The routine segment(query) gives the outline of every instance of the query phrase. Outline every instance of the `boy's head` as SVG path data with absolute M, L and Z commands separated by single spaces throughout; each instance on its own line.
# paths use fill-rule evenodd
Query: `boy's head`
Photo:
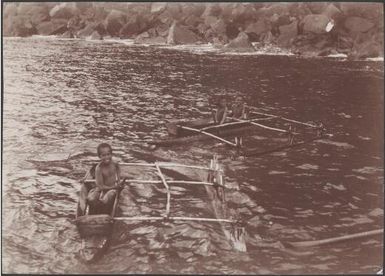
M 227 98 L 224 97 L 220 98 L 219 102 L 218 106 L 219 104 L 219 107 L 226 107 L 227 103 L 226 99 Z
M 235 100 L 235 102 L 239 104 L 243 103 L 243 98 L 241 96 L 237 96 Z
M 112 148 L 109 144 L 105 143 L 102 143 L 98 145 L 97 149 L 97 153 L 99 157 L 103 163 L 109 163 L 112 159 Z

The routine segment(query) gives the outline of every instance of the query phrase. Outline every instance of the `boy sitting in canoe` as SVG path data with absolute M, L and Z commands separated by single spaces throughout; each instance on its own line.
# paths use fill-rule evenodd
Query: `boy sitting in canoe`
M 239 97 L 236 97 L 235 101 L 231 108 L 230 115 L 231 116 L 234 118 L 242 119 L 246 119 L 246 105 L 243 100 L 242 97 L 238 96 Z
M 117 189 L 121 189 L 122 187 L 120 183 L 120 169 L 119 164 L 112 160 L 112 149 L 110 145 L 106 143 L 102 143 L 98 145 L 97 150 L 98 155 L 101 161 L 96 165 L 95 170 L 95 177 L 96 187 L 92 188 L 89 192 L 87 198 L 88 202 L 91 206 L 96 205 L 99 203 L 108 204 L 114 199 L 117 194 Z
M 218 106 L 216 110 L 212 112 L 215 125 L 216 124 L 222 124 L 225 122 L 227 115 L 228 111 L 226 99 L 224 97 L 220 99 Z

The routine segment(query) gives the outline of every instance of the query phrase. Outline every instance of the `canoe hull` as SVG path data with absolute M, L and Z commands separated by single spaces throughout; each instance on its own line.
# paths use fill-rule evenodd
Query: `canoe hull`
M 149 144 L 157 146 L 164 146 L 164 147 L 177 145 L 184 144 L 191 142 L 208 140 L 212 139 L 209 135 L 202 134 L 191 135 L 191 132 L 190 133 L 188 133 L 192 136 L 172 137 L 168 137 L 163 139 L 151 141 L 150 140 Z M 211 130 L 206 131 L 221 137 L 225 137 L 240 134 L 247 133 L 251 131 L 255 130 L 255 127 L 245 124 L 239 125 L 221 129 Z
M 116 196 L 114 201 L 107 206 L 96 206 L 92 209 L 86 202 L 86 197 L 88 192 L 92 187 L 90 183 L 84 184 L 83 182 L 77 207 L 76 217 L 75 221 L 81 238 L 81 247 L 79 254 L 82 260 L 86 262 L 91 262 L 97 260 L 104 252 L 109 244 L 113 228 L 114 222 L 113 218 L 116 213 L 119 195 Z

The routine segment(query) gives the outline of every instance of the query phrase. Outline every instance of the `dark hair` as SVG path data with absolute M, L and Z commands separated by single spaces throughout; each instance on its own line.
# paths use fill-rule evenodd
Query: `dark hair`
M 97 153 L 100 158 L 100 153 L 102 148 L 109 148 L 111 153 L 112 153 L 112 147 L 107 143 L 102 143 L 98 145 L 97 149 Z

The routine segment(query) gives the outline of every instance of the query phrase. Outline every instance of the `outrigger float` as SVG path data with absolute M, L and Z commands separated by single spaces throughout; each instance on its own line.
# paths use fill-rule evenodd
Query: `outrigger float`
M 212 118 L 194 120 L 192 121 L 172 121 L 166 124 L 168 133 L 168 137 L 154 141 L 150 141 L 149 144 L 162 147 L 166 147 L 200 141 L 214 139 L 236 149 L 238 154 L 244 156 L 256 156 L 284 150 L 330 136 L 330 134 L 325 134 L 326 128 L 322 123 L 317 124 L 313 123 L 303 122 L 275 115 L 259 112 L 257 107 L 247 106 L 250 111 L 247 119 L 242 119 L 227 117 L 226 122 L 220 125 L 215 124 Z M 260 147 L 247 147 L 242 144 L 240 137 L 245 137 L 258 129 L 263 129 L 269 131 L 277 132 L 287 137 L 287 143 L 274 148 L 261 151 Z M 297 127 L 301 127 L 308 131 L 312 134 L 310 138 L 300 140 L 296 139 L 302 134 L 297 131 Z M 284 123 L 289 127 L 285 129 L 261 123 L 268 122 L 278 122 Z M 226 138 L 235 136 L 235 141 Z
M 166 205 L 163 214 L 159 216 L 116 216 L 119 200 L 123 193 L 118 194 L 113 204 L 102 209 L 93 209 L 86 203 L 86 194 L 80 194 L 76 215 L 76 224 L 82 240 L 81 248 L 79 253 L 82 259 L 87 262 L 92 262 L 99 258 L 108 246 L 112 233 L 115 221 L 161 221 L 165 222 L 182 221 L 194 221 L 201 222 L 218 223 L 232 248 L 238 251 L 245 252 L 247 249 L 244 235 L 245 231 L 244 226 L 246 225 L 241 220 L 228 217 L 228 210 L 226 202 L 226 189 L 234 189 L 239 190 L 239 187 L 230 187 L 225 184 L 223 168 L 220 166 L 216 157 L 211 160 L 209 167 L 193 166 L 166 162 L 144 163 L 120 163 L 122 177 L 124 178 L 124 186 L 135 184 L 162 185 L 166 191 Z M 199 185 L 204 186 L 209 198 L 213 218 L 209 217 L 202 218 L 196 217 L 191 217 L 173 216 L 171 210 L 172 185 Z M 202 179 L 193 181 L 168 179 L 162 169 L 171 170 L 193 170 L 198 171 Z M 136 167 L 146 167 L 154 170 L 159 180 L 133 179 L 129 179 L 129 168 L 135 168 Z M 92 173 L 88 172 L 85 178 L 82 182 L 82 186 L 88 191 L 95 185 L 95 181 L 92 176 Z

